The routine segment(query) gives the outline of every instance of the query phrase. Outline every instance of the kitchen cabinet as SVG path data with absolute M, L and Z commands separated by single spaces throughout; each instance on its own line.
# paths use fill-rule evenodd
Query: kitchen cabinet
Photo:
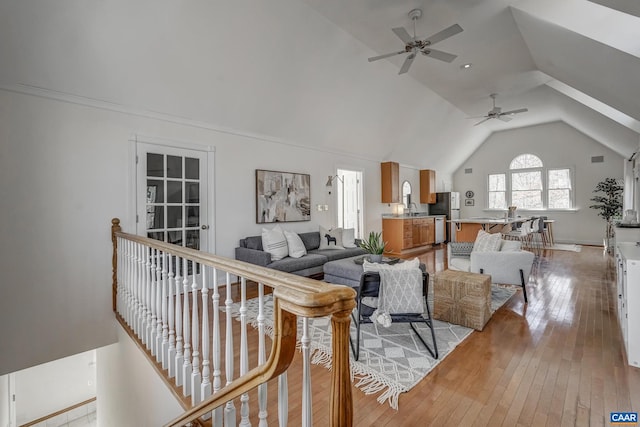
M 413 218 L 412 227 L 413 234 L 412 232 L 413 247 L 423 246 L 427 245 L 431 245 L 435 243 L 435 218 L 418 218 L 414 219 Z
M 422 218 L 399 217 L 397 218 L 383 218 L 383 224 L 382 228 L 383 236 L 383 240 L 387 243 L 385 252 L 390 253 L 400 253 L 409 249 L 435 244 L 435 218 L 431 217 Z
M 432 204 L 436 203 L 436 179 L 434 170 L 420 170 L 420 203 Z
M 616 254 L 617 268 L 617 277 L 618 307 L 617 312 L 623 338 L 628 365 L 640 367 L 640 247 L 634 243 L 618 243 Z
M 381 165 L 381 203 L 400 203 L 399 167 L 399 164 L 395 162 L 383 162 Z

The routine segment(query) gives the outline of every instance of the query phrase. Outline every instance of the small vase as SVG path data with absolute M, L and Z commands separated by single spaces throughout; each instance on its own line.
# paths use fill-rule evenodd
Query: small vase
M 383 255 L 381 254 L 370 254 L 369 257 L 370 262 L 377 263 L 381 263 L 382 261 Z

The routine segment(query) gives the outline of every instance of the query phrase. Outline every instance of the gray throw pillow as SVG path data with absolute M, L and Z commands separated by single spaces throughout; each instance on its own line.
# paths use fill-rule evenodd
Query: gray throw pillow
M 451 255 L 457 257 L 470 257 L 472 250 L 473 252 L 474 242 L 451 242 L 449 243 Z

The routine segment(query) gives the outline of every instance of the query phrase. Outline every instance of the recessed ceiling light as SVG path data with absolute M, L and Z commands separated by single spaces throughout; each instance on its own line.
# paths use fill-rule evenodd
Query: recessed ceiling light
M 459 67 L 462 69 L 470 69 L 472 67 L 472 63 L 465 63 L 467 64 L 463 64 Z

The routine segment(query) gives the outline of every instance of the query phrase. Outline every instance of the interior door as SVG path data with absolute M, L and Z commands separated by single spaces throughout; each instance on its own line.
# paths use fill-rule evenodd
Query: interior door
M 363 216 L 363 201 L 362 172 L 350 170 L 338 169 L 337 174 L 341 181 L 337 191 L 338 203 L 338 208 L 337 212 L 338 216 L 338 226 L 344 228 L 354 228 L 354 233 L 356 238 L 362 238 Z
M 145 143 L 136 143 L 137 179 L 137 201 L 136 205 L 137 219 L 137 234 L 170 243 L 208 252 L 208 179 L 207 175 L 208 167 L 207 152 Z

